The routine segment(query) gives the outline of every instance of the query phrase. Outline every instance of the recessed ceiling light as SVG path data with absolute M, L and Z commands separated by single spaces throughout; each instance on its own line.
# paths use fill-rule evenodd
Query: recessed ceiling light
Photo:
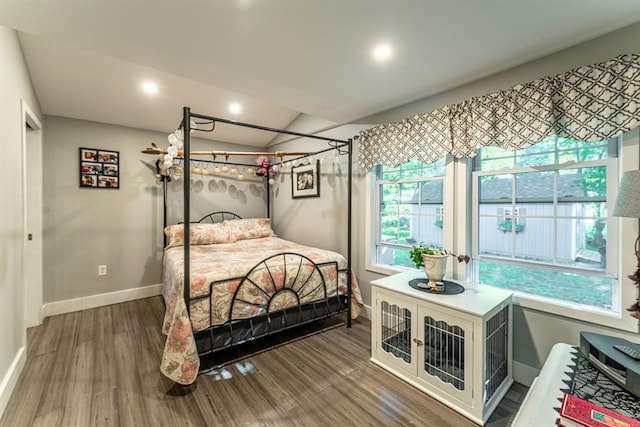
M 229 105 L 229 111 L 233 114 L 238 114 L 242 111 L 242 107 L 240 103 L 234 102 Z
M 154 95 L 158 93 L 158 86 L 155 82 L 147 81 L 142 84 L 142 88 L 144 92 L 150 95 Z
M 380 62 L 386 60 L 390 58 L 392 54 L 392 50 L 390 46 L 387 44 L 382 44 L 374 48 L 373 52 L 373 56 L 375 60 Z

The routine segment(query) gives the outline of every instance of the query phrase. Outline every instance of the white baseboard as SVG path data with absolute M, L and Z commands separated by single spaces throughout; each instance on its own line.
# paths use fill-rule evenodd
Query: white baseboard
M 367 305 L 364 305 L 362 308 L 360 315 L 360 316 L 369 320 L 373 319 L 372 318 L 372 310 L 371 306 Z
M 8 402 L 26 362 L 26 347 L 22 346 L 19 350 L 16 355 L 8 370 L 5 374 L 0 385 L 0 418 L 2 418 Z
M 530 387 L 533 382 L 540 372 L 540 370 L 527 365 L 521 363 L 514 360 L 512 365 L 513 367 L 513 380 L 519 383 Z
M 162 293 L 162 284 L 156 284 L 143 287 L 135 288 L 90 296 L 67 300 L 43 304 L 43 317 L 45 317 L 99 307 L 159 295 Z

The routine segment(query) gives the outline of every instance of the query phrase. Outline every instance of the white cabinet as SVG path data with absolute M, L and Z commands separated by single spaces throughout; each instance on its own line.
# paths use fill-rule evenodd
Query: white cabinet
M 409 286 L 409 281 L 421 275 L 415 273 L 402 273 L 372 282 L 372 361 L 451 407 L 479 424 L 485 423 L 512 383 L 511 314 L 511 293 L 495 288 L 469 286 L 463 293 L 455 295 L 439 295 L 418 290 Z

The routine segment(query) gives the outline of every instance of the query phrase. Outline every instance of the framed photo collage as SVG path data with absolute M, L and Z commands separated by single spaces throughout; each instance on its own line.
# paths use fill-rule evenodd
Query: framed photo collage
M 119 189 L 120 185 L 119 178 L 119 151 L 114 151 L 80 147 L 79 151 L 80 161 L 80 188 L 87 188 L 112 189 Z

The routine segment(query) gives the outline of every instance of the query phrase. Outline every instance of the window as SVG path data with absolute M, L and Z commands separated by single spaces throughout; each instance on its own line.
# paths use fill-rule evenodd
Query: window
M 579 304 L 599 310 L 620 312 L 616 263 L 607 260 L 616 260 L 617 244 L 614 233 L 607 233 L 610 228 L 607 216 L 608 202 L 617 182 L 617 140 L 590 143 L 557 137 L 549 137 L 526 149 L 513 152 L 494 147 L 483 147 L 474 160 L 473 229 L 474 281 L 575 305 Z
M 443 247 L 443 222 L 445 159 L 432 164 L 427 164 L 412 160 L 397 167 L 377 166 L 375 170 L 375 191 L 376 195 L 375 208 L 375 248 L 374 263 L 392 266 L 414 268 L 409 256 L 409 251 L 413 246 L 424 245 L 438 247 Z

